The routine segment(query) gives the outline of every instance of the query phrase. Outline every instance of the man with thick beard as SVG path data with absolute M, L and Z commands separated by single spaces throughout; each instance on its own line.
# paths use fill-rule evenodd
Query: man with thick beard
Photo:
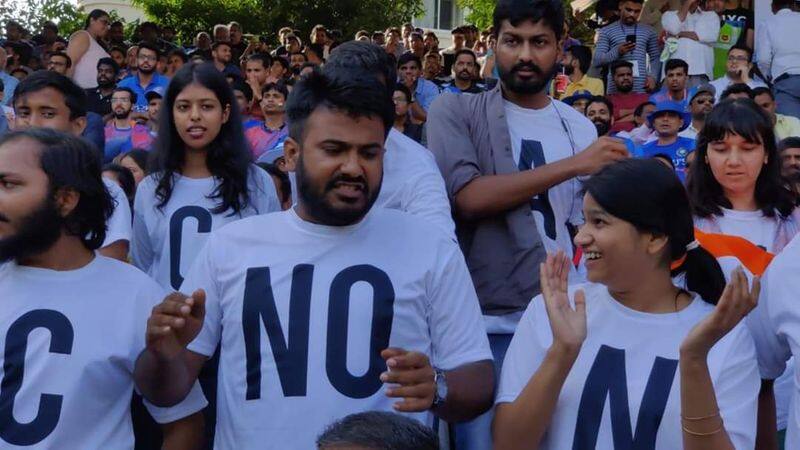
M 648 101 L 649 96 L 644 93 L 632 92 L 634 84 L 633 65 L 630 61 L 622 60 L 618 60 L 611 64 L 610 75 L 616 88 L 614 93 L 607 94 L 607 97 L 613 106 L 614 112 L 614 123 L 611 130 L 612 133 L 617 133 L 622 131 L 629 132 L 636 127 L 634 115 L 635 110 L 642 104 Z
M 554 75 L 561 51 L 560 42 L 564 27 L 564 11 L 560 0 L 501 0 L 494 11 L 495 59 L 500 78 L 498 86 L 487 92 L 468 96 L 445 93 L 432 105 L 428 119 L 428 143 L 442 172 L 457 222 L 458 238 L 466 257 L 479 298 L 498 371 L 517 323 L 531 299 L 539 293 L 539 264 L 544 261 L 546 251 L 563 251 L 572 257 L 572 240 L 567 224 L 582 224 L 578 176 L 593 173 L 609 163 L 628 157 L 625 144 L 613 138 L 597 138 L 594 125 L 574 109 L 547 96 L 547 86 Z M 460 430 L 457 437 L 457 448 L 492 448 L 489 427 L 491 416 L 484 416 L 470 431 Z
M 143 332 L 151 309 L 164 289 L 131 266 L 95 253 L 105 240 L 106 224 L 114 205 L 101 177 L 100 165 L 88 143 L 76 137 L 43 128 L 12 132 L 0 138 L 0 291 L 4 305 L 0 312 L 0 345 L 6 350 L 0 357 L 3 368 L 3 418 L 0 422 L 0 448 L 131 449 L 134 445 L 130 407 L 135 359 L 145 341 Z M 167 410 L 148 405 L 149 412 L 164 425 L 164 449 L 197 449 L 202 443 L 202 416 L 196 413 L 207 405 L 198 385 L 181 405 Z
M 137 385 L 144 396 L 159 405 L 173 405 L 185 396 L 203 365 L 221 344 L 217 424 L 214 449 L 314 449 L 314 439 L 330 421 L 353 413 L 374 410 L 402 412 L 430 426 L 434 415 L 449 422 L 468 420 L 491 407 L 494 381 L 489 346 L 484 333 L 475 292 L 458 245 L 438 227 L 413 214 L 373 206 L 382 187 L 385 141 L 394 121 L 394 107 L 385 85 L 364 71 L 328 69 L 305 76 L 295 87 L 285 109 L 290 131 L 283 148 L 289 164 L 295 166 L 299 194 L 296 205 L 287 211 L 243 219 L 214 232 L 187 275 L 179 293 L 171 294 L 152 312 L 147 333 L 147 345 L 136 365 Z
M 800 193 L 800 137 L 789 137 L 779 142 L 778 149 L 780 153 L 782 164 L 781 174 L 784 178 L 792 187 L 794 191 Z
M 126 153 L 134 148 L 133 139 L 133 135 L 148 135 L 147 126 L 136 123 L 132 118 L 132 107 L 137 101 L 136 96 L 130 88 L 120 87 L 115 89 L 111 97 L 112 117 L 107 123 L 104 130 L 105 140 L 104 161 L 108 162 L 121 153 Z

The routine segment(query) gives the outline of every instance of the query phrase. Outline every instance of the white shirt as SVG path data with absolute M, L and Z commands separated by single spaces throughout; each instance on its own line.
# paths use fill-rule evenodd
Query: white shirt
M 431 152 L 402 133 L 392 128 L 388 135 L 385 145 L 383 179 L 380 193 L 376 201 L 375 206 L 403 211 L 421 217 L 455 239 L 455 227 L 451 214 L 450 203 L 446 192 L 443 178 Z
M 797 275 L 800 268 L 800 239 L 796 236 L 771 263 L 763 279 L 762 288 L 757 307 L 748 316 L 747 324 L 754 336 L 761 375 L 765 379 L 775 379 L 783 374 L 788 360 L 794 355 L 800 355 L 800 310 L 798 306 L 800 287 L 800 279 Z M 796 363 L 794 369 L 793 397 L 790 404 L 785 448 L 790 449 L 800 448 L 800 399 L 797 388 L 800 377 Z
M 770 252 L 774 252 L 773 245 L 776 236 L 778 225 L 776 218 L 765 216 L 762 211 L 739 211 L 725 208 L 721 208 L 724 215 L 716 217 L 718 225 L 723 234 L 741 237 L 762 248 Z
M 505 100 L 505 110 L 511 139 L 513 156 L 520 170 L 527 170 L 570 157 L 592 144 L 597 138 L 596 129 L 591 121 L 566 104 L 552 99 L 549 105 L 539 110 L 523 108 Z M 552 187 L 532 200 L 533 213 L 538 231 L 548 252 L 564 251 L 571 259 L 574 254 L 572 240 L 566 224 L 579 225 L 583 223 L 581 189 L 579 180 L 575 178 Z M 574 270 L 570 277 L 571 281 L 580 282 L 582 278 L 577 278 Z
M 0 449 L 134 449 L 134 439 L 130 414 L 131 396 L 134 388 L 133 373 L 136 360 L 145 345 L 146 324 L 152 308 L 165 297 L 164 290 L 140 271 L 129 265 L 98 255 L 88 265 L 76 270 L 58 271 L 22 266 L 10 261 L 0 267 L 0 298 L 4 299 L 0 313 L 0 348 L 6 349 L 0 356 L 4 369 L 3 378 L 4 416 L 0 434 Z M 144 403 L 157 422 L 168 423 L 195 413 L 207 405 L 197 383 L 190 396 L 180 404 L 167 410 Z
M 587 284 L 570 288 L 570 299 L 575 289 L 584 288 L 586 296 L 587 337 L 564 383 L 548 430 L 539 449 L 614 449 L 615 439 L 625 443 L 624 448 L 633 448 L 630 436 L 635 436 L 641 448 L 672 450 L 683 448 L 681 420 L 680 380 L 678 363 L 680 344 L 691 329 L 711 312 L 714 307 L 696 296 L 690 305 L 677 313 L 653 314 L 640 312 L 625 307 L 610 296 L 605 285 Z M 716 397 L 726 430 L 735 448 L 752 450 L 755 444 L 757 400 L 760 384 L 752 337 L 744 324 L 740 324 L 718 342 L 709 353 L 708 366 Z M 514 402 L 539 367 L 552 343 L 552 334 L 542 296 L 536 296 L 529 305 L 505 356 L 496 403 Z
M 101 247 L 106 247 L 118 241 L 130 241 L 132 233 L 132 224 L 131 211 L 128 199 L 121 187 L 114 182 L 103 177 L 103 181 L 111 196 L 114 204 L 114 208 L 112 213 L 107 222 L 107 230 L 105 239 Z
M 756 52 L 758 65 L 764 75 L 774 80 L 785 73 L 794 74 L 800 74 L 800 48 L 792 37 L 797 35 L 797 31 L 800 27 L 800 13 L 784 8 L 766 20 L 758 27 L 758 36 L 756 40 Z
M 203 329 L 188 349 L 210 357 L 221 341 L 221 353 L 215 450 L 314 449 L 314 439 L 328 424 L 351 413 L 373 410 L 393 411 L 392 403 L 378 377 L 387 368 L 379 352 L 390 346 L 429 354 L 433 366 L 449 371 L 464 364 L 492 358 L 475 291 L 458 245 L 434 226 L 406 213 L 374 207 L 359 224 L 341 227 L 322 226 L 302 220 L 293 210 L 247 218 L 226 226 L 212 234 L 182 286 L 182 293 L 201 288 L 206 290 L 206 314 Z M 411 415 L 429 425 L 432 418 L 428 412 Z
M 714 61 L 713 46 L 718 38 L 720 27 L 720 20 L 715 11 L 703 11 L 698 9 L 688 14 L 685 21 L 681 21 L 678 15 L 678 11 L 667 11 L 662 16 L 662 27 L 670 35 L 676 36 L 683 31 L 695 32 L 700 41 L 687 38 L 679 38 L 677 51 L 671 55 L 671 59 L 682 59 L 689 65 L 689 75 L 706 75 L 710 80 L 713 76 L 713 69 Z
M 725 75 L 709 83 L 715 88 L 715 103 L 719 102 L 724 91 L 733 83 L 731 79 L 726 75 Z M 752 89 L 759 87 L 766 87 L 767 85 L 760 80 L 751 78 L 745 83 Z
M 220 183 L 214 177 L 194 179 L 176 175 L 171 197 L 163 209 L 159 209 L 155 191 L 158 183 L 156 175 L 150 175 L 140 183 L 135 200 L 134 232 L 131 253 L 133 263 L 166 288 L 178 289 L 198 253 L 203 246 L 210 232 L 228 223 L 248 216 L 281 210 L 273 181 L 267 173 L 256 166 L 251 166 L 248 178 L 250 203 L 240 214 L 232 215 L 230 210 L 217 214 L 211 212 L 222 200 L 209 198 Z

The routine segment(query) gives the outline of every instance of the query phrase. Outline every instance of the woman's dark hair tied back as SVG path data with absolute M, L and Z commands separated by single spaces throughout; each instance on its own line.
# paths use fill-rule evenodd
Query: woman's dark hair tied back
M 673 277 L 684 272 L 688 289 L 698 293 L 705 300 L 711 303 L 717 302 L 725 285 L 724 276 L 715 258 L 701 247 L 686 250 L 695 241 L 694 225 L 687 195 L 683 185 L 673 171 L 654 159 L 628 159 L 607 166 L 584 182 L 584 192 L 589 194 L 609 214 L 633 225 L 638 231 L 667 237 L 670 252 L 665 257 L 664 265 L 685 259 L 672 272 Z

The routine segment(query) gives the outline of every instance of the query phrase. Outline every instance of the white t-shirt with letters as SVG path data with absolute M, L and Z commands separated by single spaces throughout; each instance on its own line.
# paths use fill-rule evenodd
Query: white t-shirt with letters
M 77 270 L 59 271 L 22 266 L 12 261 L 0 266 L 0 296 L 4 304 L 0 311 L 0 346 L 3 371 L 0 416 L 0 449 L 133 449 L 134 445 L 130 406 L 134 386 L 133 373 L 136 360 L 145 345 L 146 323 L 152 308 L 164 298 L 165 291 L 135 267 L 98 255 L 89 264 Z M 189 396 L 173 408 L 158 408 L 144 403 L 157 422 L 168 423 L 190 415 L 204 408 L 208 403 L 197 383 Z
M 428 354 L 433 366 L 446 370 L 492 358 L 477 299 L 465 262 L 457 244 L 436 226 L 407 213 L 374 207 L 360 223 L 337 227 L 314 224 L 301 219 L 294 210 L 245 218 L 212 233 L 180 291 L 206 290 L 206 316 L 201 334 L 187 347 L 192 351 L 210 357 L 221 341 L 221 351 L 215 448 L 223 450 L 276 449 L 314 449 L 314 440 L 331 422 L 352 413 L 374 410 L 392 411 L 395 400 L 387 397 L 379 376 L 387 367 L 379 352 L 391 346 Z M 420 412 L 412 416 L 429 425 L 433 416 Z
M 679 360 L 679 346 L 690 330 L 714 309 L 697 296 L 688 306 L 676 313 L 650 314 L 630 309 L 613 299 L 603 285 L 590 283 L 570 286 L 569 295 L 573 299 L 575 289 L 583 289 L 586 295 L 587 337 L 560 393 L 550 426 L 541 444 L 540 449 L 577 449 L 652 448 L 658 450 L 673 450 L 682 448 Z M 708 357 L 708 365 L 717 400 L 726 429 L 736 450 L 753 449 L 755 444 L 757 400 L 760 384 L 752 336 L 744 324 L 739 324 L 713 347 Z M 523 390 L 544 359 L 552 341 L 552 334 L 542 295 L 537 297 L 528 305 L 506 355 L 495 403 L 513 402 Z
M 226 224 L 244 217 L 281 210 L 273 181 L 266 172 L 253 165 L 248 176 L 250 203 L 240 214 L 232 215 L 230 210 L 217 214 L 211 212 L 222 200 L 210 197 L 221 183 L 213 177 L 195 179 L 176 175 L 172 195 L 163 209 L 159 209 L 156 194 L 157 180 L 156 175 L 150 175 L 141 182 L 137 190 L 134 209 L 133 239 L 131 253 L 133 263 L 166 288 L 178 289 L 210 232 Z

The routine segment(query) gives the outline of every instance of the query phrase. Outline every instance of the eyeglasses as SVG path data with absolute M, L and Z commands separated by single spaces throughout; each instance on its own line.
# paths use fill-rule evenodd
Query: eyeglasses
M 749 62 L 749 58 L 744 56 L 728 56 L 728 61 L 737 62 Z
M 408 101 L 406 98 L 402 97 L 396 97 L 392 99 L 394 103 L 408 103 Z
M 131 103 L 131 100 L 127 98 L 113 98 L 109 101 L 112 103 Z
M 139 54 L 138 59 L 148 61 L 157 61 L 157 57 L 156 56 L 146 55 L 140 55 Z

